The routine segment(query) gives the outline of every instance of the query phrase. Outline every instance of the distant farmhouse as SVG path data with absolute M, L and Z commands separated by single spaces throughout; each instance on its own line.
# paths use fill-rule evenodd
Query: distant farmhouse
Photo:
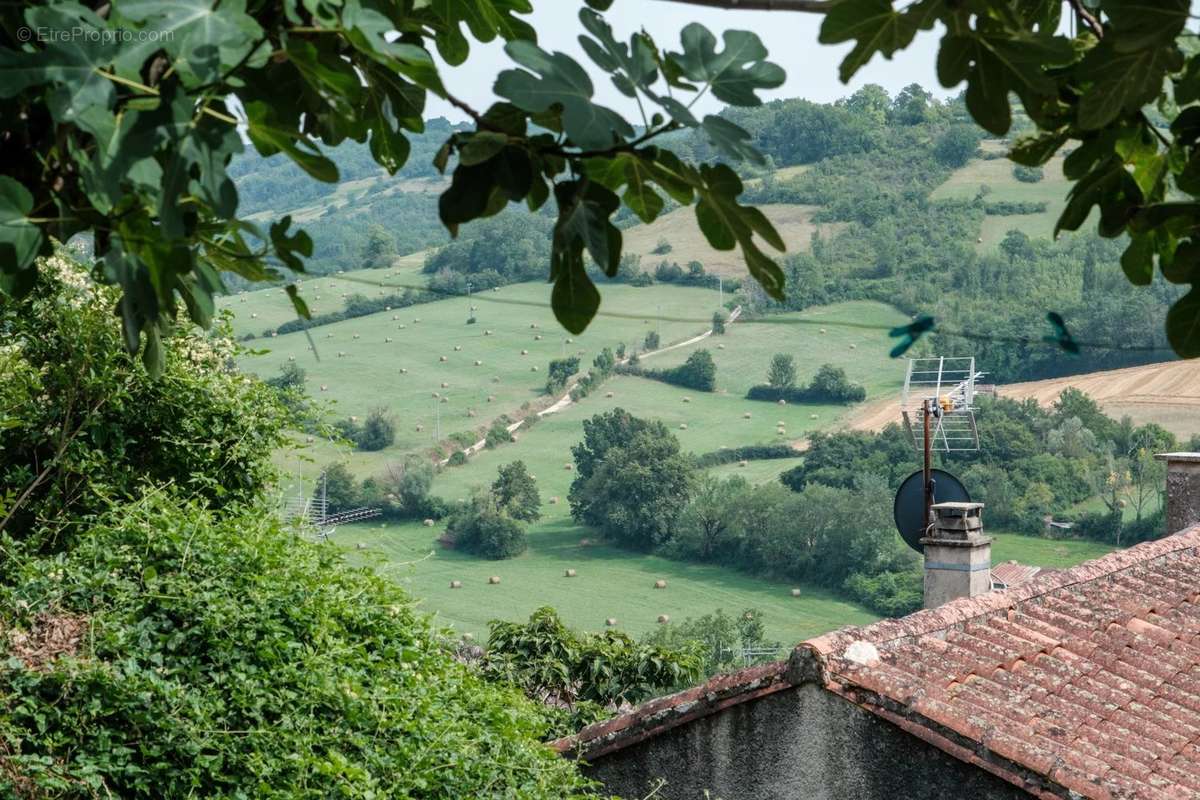
M 979 509 L 940 509 L 936 545 L 926 549 L 926 611 L 864 627 L 845 629 L 798 644 L 789 660 L 747 669 L 649 703 L 555 743 L 560 752 L 584 759 L 607 790 L 628 797 L 684 798 L 853 800 L 973 798 L 1133 798 L 1159 800 L 1200 797 L 1200 454 L 1168 454 L 1168 524 L 1178 533 L 1065 570 L 1029 575 L 1027 569 L 991 569 L 989 542 L 973 521 Z M 959 592 L 945 604 L 929 602 L 932 595 Z M 993 588 L 998 570 L 1007 588 Z

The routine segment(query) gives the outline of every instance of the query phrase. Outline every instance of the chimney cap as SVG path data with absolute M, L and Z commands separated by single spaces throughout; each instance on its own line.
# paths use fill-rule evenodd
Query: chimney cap
M 964 511 L 981 509 L 985 506 L 983 502 L 967 502 L 955 501 L 953 502 L 945 502 L 933 504 L 932 507 L 935 510 Z
M 1155 454 L 1154 459 L 1170 462 L 1200 462 L 1200 452 L 1171 452 L 1169 453 L 1163 453 Z

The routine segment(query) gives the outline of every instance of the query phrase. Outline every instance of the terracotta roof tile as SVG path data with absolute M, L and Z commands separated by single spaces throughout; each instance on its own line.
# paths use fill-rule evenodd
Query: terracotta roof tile
M 1020 786 L 1039 775 L 1052 795 L 1160 800 L 1196 796 L 1200 791 L 1200 535 L 1199 527 L 1161 540 L 1140 545 L 1067 570 L 1046 573 L 1018 586 L 858 629 L 847 629 L 803 643 L 793 658 L 817 658 L 827 686 L 887 718 L 929 729 L 923 736 L 956 757 L 987 762 Z M 878 663 L 850 664 L 841 655 L 856 640 L 873 644 L 880 656 Z

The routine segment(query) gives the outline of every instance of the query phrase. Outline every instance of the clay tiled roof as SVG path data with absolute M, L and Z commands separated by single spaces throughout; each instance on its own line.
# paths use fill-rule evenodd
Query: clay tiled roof
M 959 758 L 1001 776 L 1039 796 L 1158 799 L 1200 797 L 1200 531 L 1199 527 L 1061 571 L 1046 573 L 1013 589 L 962 599 L 899 619 L 837 632 L 802 643 L 793 654 L 789 680 L 820 680 L 826 688 Z
M 1000 588 L 1010 588 L 1018 586 L 1036 577 L 1041 571 L 1040 567 L 1021 564 L 1015 561 L 1007 561 L 992 567 L 991 572 L 993 584 L 1001 584 Z

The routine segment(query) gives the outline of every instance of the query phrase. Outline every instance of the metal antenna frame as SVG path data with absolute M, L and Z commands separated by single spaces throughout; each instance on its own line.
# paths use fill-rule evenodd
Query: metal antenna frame
M 902 415 L 905 427 L 917 448 L 921 449 L 928 437 L 930 448 L 942 452 L 979 450 L 978 431 L 974 415 L 974 403 L 977 381 L 984 373 L 976 371 L 974 357 L 932 357 L 909 359 L 901 401 Z M 927 431 L 930 416 L 933 422 L 931 431 Z

